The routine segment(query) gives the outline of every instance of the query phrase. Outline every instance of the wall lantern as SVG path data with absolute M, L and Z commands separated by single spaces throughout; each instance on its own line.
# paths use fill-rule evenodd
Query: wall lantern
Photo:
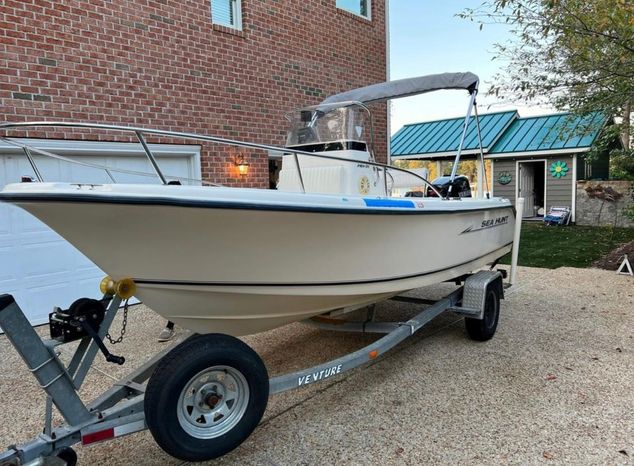
M 249 164 L 244 158 L 244 156 L 240 155 L 235 157 L 235 164 L 237 168 L 240 175 L 245 177 L 248 173 L 249 168 Z

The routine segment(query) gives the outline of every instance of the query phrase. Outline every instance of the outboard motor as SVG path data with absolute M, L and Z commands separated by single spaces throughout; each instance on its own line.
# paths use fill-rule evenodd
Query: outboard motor
M 450 198 L 468 198 L 472 197 L 469 181 L 467 177 L 463 175 L 455 177 L 452 184 L 450 176 L 442 176 L 434 179 L 431 183 L 441 194 L 445 199 L 449 195 Z M 427 196 L 432 197 L 437 197 L 437 194 L 430 188 L 428 187 Z M 449 188 L 451 185 L 451 191 Z

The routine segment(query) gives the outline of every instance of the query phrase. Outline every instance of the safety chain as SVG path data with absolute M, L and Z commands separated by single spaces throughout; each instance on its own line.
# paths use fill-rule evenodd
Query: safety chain
M 105 335 L 111 344 L 117 344 L 122 342 L 124 338 L 126 332 L 128 312 L 128 303 L 129 299 L 126 299 L 124 306 L 123 319 L 121 331 L 120 336 L 116 340 L 112 338 L 112 336 L 108 333 Z

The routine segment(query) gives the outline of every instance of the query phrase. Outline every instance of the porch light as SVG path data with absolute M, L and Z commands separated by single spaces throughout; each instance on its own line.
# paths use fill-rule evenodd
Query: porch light
M 238 171 L 241 176 L 246 176 L 248 173 L 249 167 L 249 163 L 243 158 L 245 157 L 241 155 L 236 157 L 235 162 L 236 168 L 237 166 Z

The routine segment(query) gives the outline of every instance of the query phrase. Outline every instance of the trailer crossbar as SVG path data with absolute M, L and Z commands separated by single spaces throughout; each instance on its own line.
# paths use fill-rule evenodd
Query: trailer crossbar
M 427 308 L 408 321 L 400 324 L 393 330 L 375 342 L 361 349 L 337 359 L 296 372 L 275 377 L 269 380 L 269 394 L 275 394 L 290 390 L 314 383 L 348 371 L 370 362 L 400 343 L 412 335 L 426 324 L 449 308 L 454 307 L 460 301 L 463 289 L 459 288 L 446 297 Z

